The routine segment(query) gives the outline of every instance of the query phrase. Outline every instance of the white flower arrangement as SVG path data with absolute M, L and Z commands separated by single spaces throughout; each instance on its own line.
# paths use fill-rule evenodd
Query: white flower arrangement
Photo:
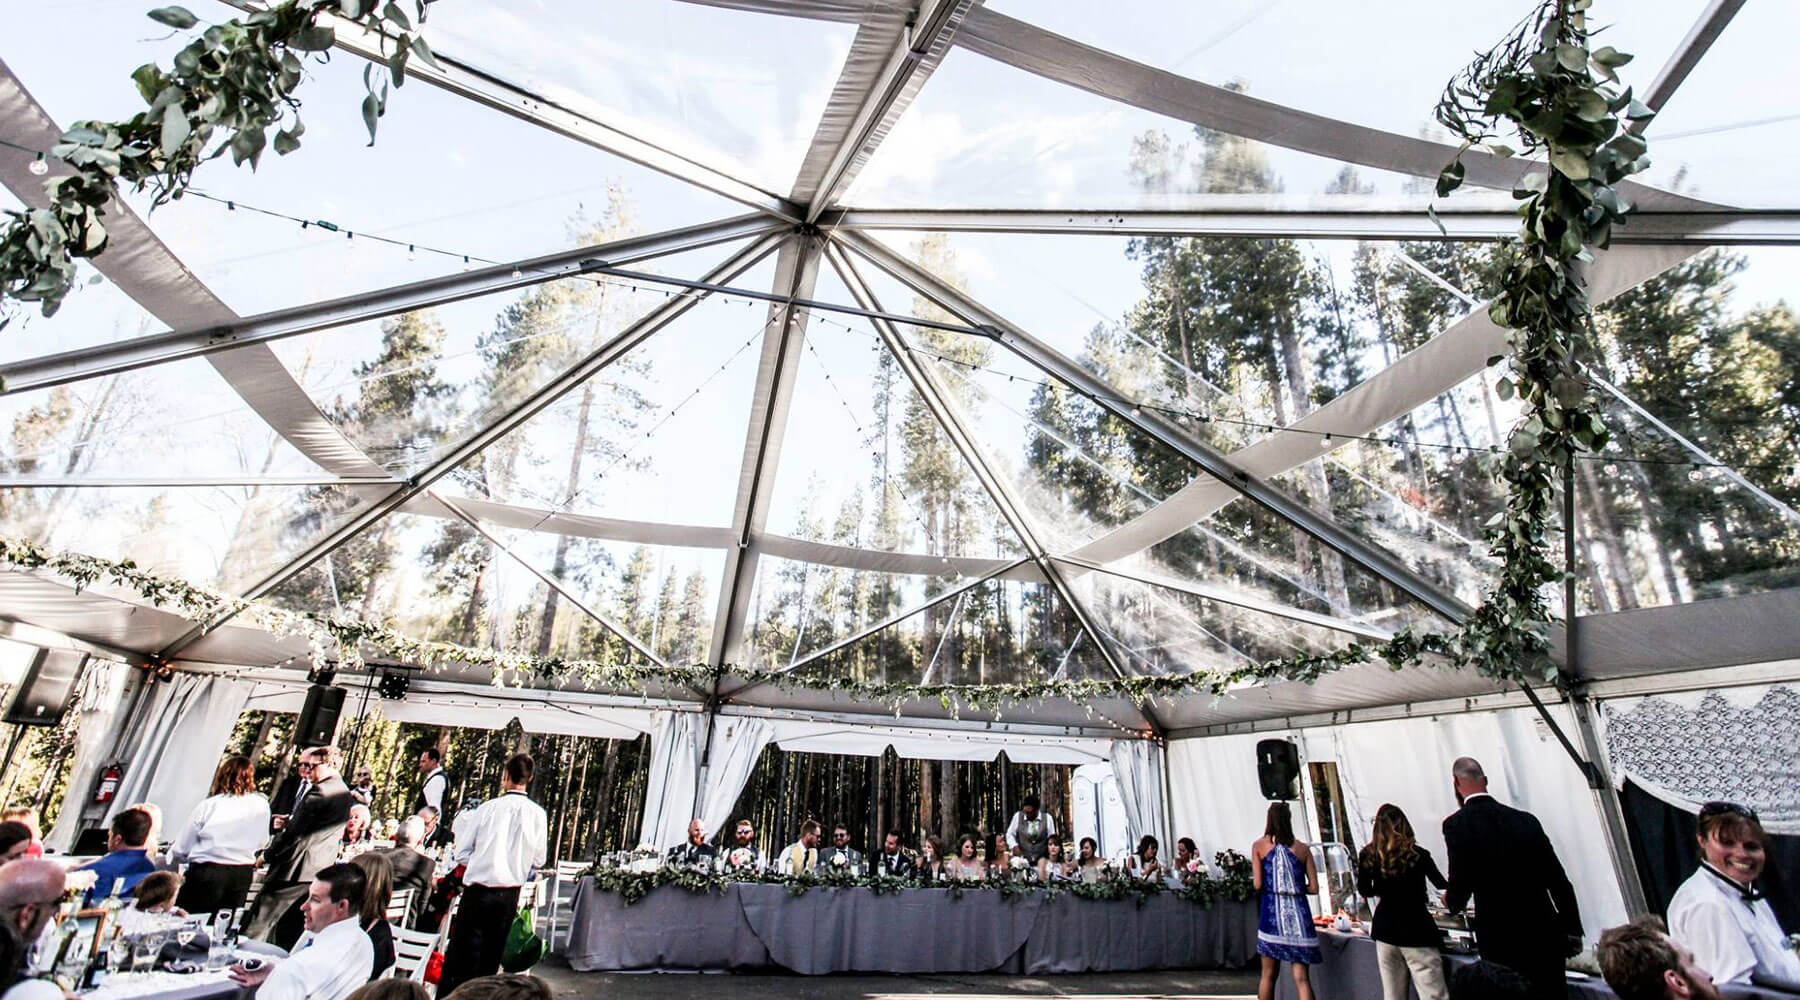
M 843 851 L 836 851 L 832 856 L 829 863 L 835 868 L 842 869 L 848 865 L 848 857 Z
M 1029 861 L 1024 857 L 1015 855 L 1010 859 L 1008 864 L 1011 871 L 1015 873 L 1025 870 L 1029 865 Z
M 626 867 L 630 872 L 645 874 L 650 874 L 661 870 L 663 866 L 663 859 L 654 846 L 646 843 L 641 843 L 631 852 L 629 861 Z
M 753 854 L 748 848 L 738 847 L 733 849 L 726 855 L 724 860 L 727 868 L 742 868 L 751 865 L 753 858 Z

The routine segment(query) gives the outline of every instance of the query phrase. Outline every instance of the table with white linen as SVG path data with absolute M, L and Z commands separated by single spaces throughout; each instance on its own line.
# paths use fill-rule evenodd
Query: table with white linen
M 1308 968 L 1311 985 L 1318 1000 L 1379 1000 L 1383 995 L 1374 940 L 1365 933 L 1345 933 L 1322 929 L 1319 933 L 1323 961 Z M 1619 1000 L 1601 977 L 1572 973 L 1567 986 L 1569 1000 Z M 1728 1000 L 1800 1000 L 1799 995 L 1757 987 L 1721 986 L 1721 991 Z M 1476 961 L 1478 955 L 1447 952 L 1444 956 L 1446 979 L 1458 968 Z M 1277 981 L 1276 1000 L 1298 1000 L 1290 973 L 1284 971 Z M 1408 1000 L 1418 1000 L 1416 989 L 1409 987 Z
M 919 888 L 879 893 L 864 887 L 815 887 L 796 895 L 783 885 L 748 883 L 728 884 L 722 892 L 701 894 L 665 885 L 631 905 L 584 878 L 576 889 L 566 958 L 578 971 L 717 971 L 780 968 L 803 974 L 973 972 L 1031 974 L 1182 968 L 1235 968 L 1254 958 L 1255 904 L 1220 902 L 1207 907 L 1168 895 L 1113 901 L 1087 900 L 1068 894 Z
M 81 994 L 83 1000 L 245 1000 L 254 995 L 254 988 L 241 987 L 230 978 L 227 970 L 219 969 L 183 974 L 161 971 L 114 974 L 97 989 Z

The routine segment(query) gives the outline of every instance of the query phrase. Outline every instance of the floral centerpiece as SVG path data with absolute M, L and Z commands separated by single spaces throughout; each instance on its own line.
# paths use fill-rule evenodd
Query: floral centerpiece
M 735 847 L 720 855 L 718 861 L 718 870 L 725 873 L 731 874 L 754 869 L 755 865 L 755 854 L 751 849 L 744 847 Z
M 625 866 L 630 872 L 645 874 L 655 873 L 663 868 L 663 860 L 661 855 L 654 846 L 647 843 L 640 843 L 630 854 Z

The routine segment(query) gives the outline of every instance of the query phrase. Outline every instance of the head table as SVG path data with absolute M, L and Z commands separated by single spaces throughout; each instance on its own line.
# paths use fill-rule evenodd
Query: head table
M 1365 933 L 1347 933 L 1322 929 L 1319 933 L 1323 962 L 1309 968 L 1309 978 L 1318 1000 L 1375 1000 L 1383 995 L 1374 941 Z M 1567 986 L 1569 1000 L 1619 1000 L 1602 978 L 1571 972 Z M 1723 986 L 1720 990 L 1728 1000 L 1800 1000 L 1796 995 L 1757 987 Z M 1290 974 L 1284 969 L 1277 982 L 1276 1000 L 1297 1000 L 1297 994 Z M 1477 956 L 1470 954 L 1446 953 L 1444 957 L 1446 978 L 1461 966 L 1476 962 Z M 1409 987 L 1408 1000 L 1419 1000 L 1416 990 Z
M 780 968 L 801 974 L 975 972 L 1037 974 L 1243 966 L 1254 958 L 1256 904 L 1222 901 L 1206 906 L 1165 894 L 1139 899 L 1095 900 L 1063 894 L 922 888 L 877 893 L 868 887 L 813 887 L 799 894 L 777 884 L 731 883 L 718 892 L 698 893 L 662 885 L 631 905 L 584 877 L 577 890 L 566 957 L 579 971 L 718 971 Z

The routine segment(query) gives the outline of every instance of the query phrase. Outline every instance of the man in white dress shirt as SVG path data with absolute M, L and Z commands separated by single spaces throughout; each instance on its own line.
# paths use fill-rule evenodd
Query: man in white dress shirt
M 357 919 L 367 883 L 361 868 L 340 862 L 318 872 L 301 907 L 306 931 L 288 956 L 251 971 L 238 964 L 230 970 L 231 978 L 241 986 L 256 987 L 258 1000 L 343 1000 L 369 980 L 374 958 L 373 944 Z
M 466 864 L 462 901 L 452 925 L 438 986 L 438 995 L 447 997 L 461 982 L 497 973 L 510 929 L 518 909 L 520 889 L 547 859 L 547 825 L 545 811 L 525 795 L 535 768 L 529 755 L 519 754 L 507 761 L 502 780 L 502 795 L 457 818 L 454 862 Z
M 1014 814 L 1006 829 L 1005 838 L 1012 853 L 1022 856 L 1034 864 L 1047 853 L 1048 838 L 1057 835 L 1058 830 L 1053 818 L 1042 813 L 1038 796 L 1028 794 L 1022 800 L 1020 809 Z

